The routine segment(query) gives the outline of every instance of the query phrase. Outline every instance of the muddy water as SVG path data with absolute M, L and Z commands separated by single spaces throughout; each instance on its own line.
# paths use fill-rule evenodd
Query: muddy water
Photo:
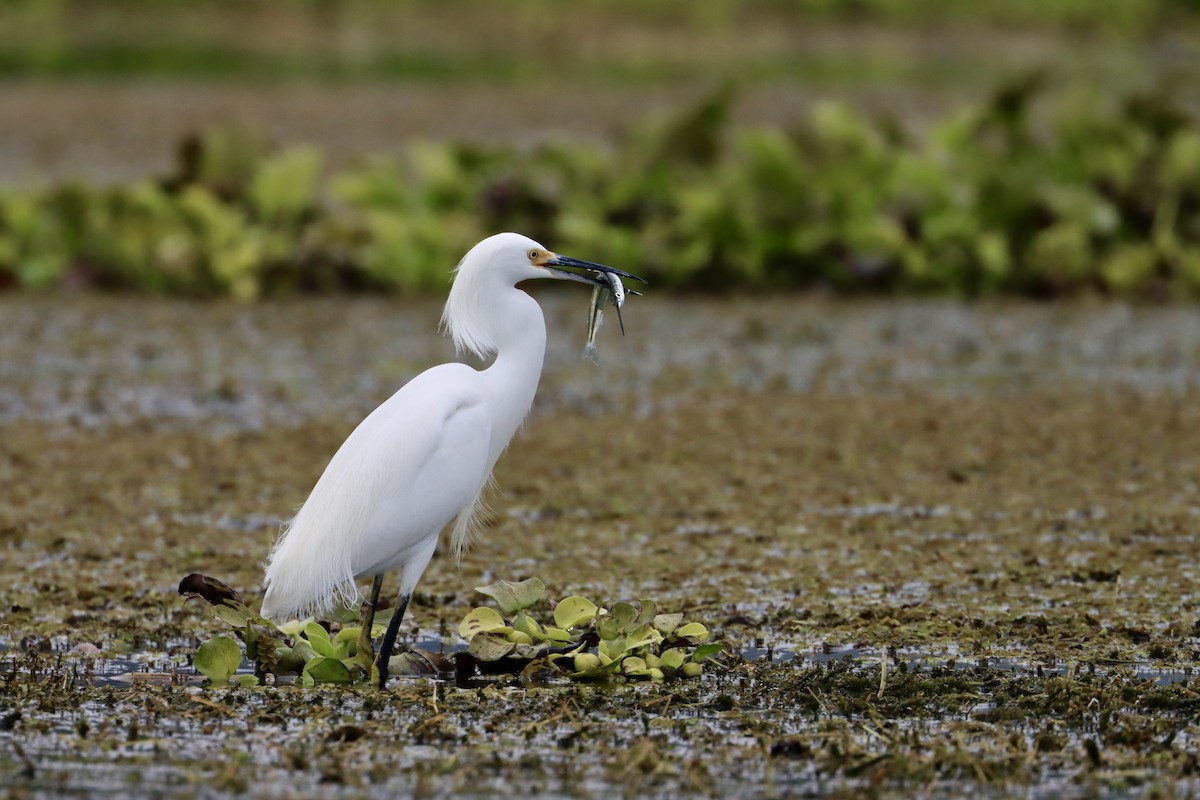
M 1195 791 L 1196 562 L 1200 559 L 1200 319 L 1192 309 L 806 300 L 644 301 L 626 308 L 627 338 L 602 330 L 599 368 L 581 359 L 587 299 L 543 294 L 552 339 L 536 410 L 500 465 L 489 534 L 458 566 L 439 555 L 422 582 L 404 639 L 453 642 L 458 618 L 483 599 L 470 588 L 500 578 L 543 577 L 550 597 L 650 598 L 706 622 L 731 653 L 699 681 L 611 688 L 498 684 L 464 690 L 426 681 L 400 682 L 383 695 L 359 689 L 225 689 L 113 680 L 131 670 L 187 676 L 194 646 L 220 626 L 173 593 L 180 576 L 195 570 L 220 577 L 258 600 L 259 565 L 276 531 L 356 421 L 417 371 L 452 355 L 436 329 L 438 303 L 373 300 L 302 301 L 253 307 L 103 298 L 0 298 L 0 778 L 19 796 L 126 792 L 142 796 L 344 796 L 737 792 L 749 796 L 859 792 L 1052 796 Z

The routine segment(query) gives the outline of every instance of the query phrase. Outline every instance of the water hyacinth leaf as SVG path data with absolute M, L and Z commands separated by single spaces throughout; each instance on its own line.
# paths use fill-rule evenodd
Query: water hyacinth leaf
M 532 644 L 517 643 L 509 653 L 510 657 L 526 659 L 533 658 L 541 654 L 542 648 Z
M 276 629 L 282 634 L 293 637 L 299 636 L 309 623 L 314 621 L 312 617 L 308 617 L 303 620 L 290 620 L 280 625 L 276 625 Z
M 659 614 L 654 617 L 653 624 L 655 629 L 665 636 L 669 636 L 682 621 L 683 617 L 683 613 L 672 613 L 668 614 Z
M 708 638 L 709 634 L 708 630 L 703 624 L 696 622 L 691 622 L 676 629 L 674 632 L 675 637 L 681 639 L 685 640 L 691 644 L 700 644 Z
M 303 639 L 299 639 L 291 649 L 294 656 L 303 664 L 319 657 L 316 651 L 308 640 Z
M 582 673 L 598 669 L 602 666 L 600 657 L 595 654 L 586 652 L 574 655 L 573 660 L 573 665 L 576 672 Z
M 211 606 L 210 610 L 213 616 L 233 628 L 247 628 L 250 624 L 251 618 L 244 606 L 239 609 L 226 605 L 222 604 Z
M 496 661 L 506 656 L 518 646 L 493 633 L 478 633 L 471 638 L 468 648 L 470 654 L 480 661 Z
M 670 648 L 661 654 L 660 659 L 662 666 L 677 669 L 681 668 L 685 662 L 685 655 L 683 651 L 678 648 Z
M 633 624 L 634 629 L 645 625 L 652 625 L 653 621 L 657 614 L 657 605 L 654 601 L 645 599 L 639 600 L 640 610 L 638 615 Z
M 319 657 L 306 664 L 303 674 L 317 683 L 345 684 L 352 682 L 352 676 L 348 667 L 336 658 L 324 657 Z
M 622 660 L 621 669 L 627 674 L 638 671 L 643 671 L 647 669 L 646 661 L 640 657 L 630 656 Z
M 311 622 L 305 628 L 305 636 L 313 648 L 318 654 L 327 658 L 338 659 L 346 657 L 348 649 L 345 644 L 338 645 L 334 644 L 325 628 L 316 622 Z
M 459 625 L 459 633 L 464 639 L 471 640 L 476 634 L 504 630 L 509 630 L 505 621 L 498 612 L 491 608 L 481 607 L 475 609 L 467 614 Z
M 522 611 L 517 614 L 513 621 L 512 627 L 517 631 L 534 638 L 546 638 L 543 633 L 537 621 Z
M 555 625 L 560 629 L 567 630 L 591 621 L 597 615 L 598 606 L 586 598 L 578 596 L 569 596 L 558 603 L 554 611 Z
M 632 631 L 626 636 L 625 647 L 628 650 L 634 650 L 652 644 L 656 644 L 662 640 L 661 635 L 649 625 L 645 625 Z
M 570 633 L 563 629 L 551 626 L 547 626 L 545 629 L 545 636 L 550 640 L 556 642 L 568 642 L 572 641 Z
M 334 643 L 351 643 L 356 642 L 361 632 L 361 626 L 353 626 L 341 629 L 333 638 Z
M 710 643 L 696 647 L 691 656 L 692 661 L 699 662 L 722 651 L 722 645 L 715 643 Z
M 482 587 L 476 587 L 476 591 L 489 596 L 493 598 L 503 614 L 510 615 L 534 605 L 544 595 L 545 585 L 539 578 L 531 578 L 524 581 L 518 582 L 499 581 L 488 586 Z
M 275 654 L 275 664 L 267 670 L 275 674 L 292 674 L 301 672 L 306 662 L 303 653 L 297 653 L 294 648 L 280 647 Z
M 529 645 L 533 644 L 533 638 L 524 632 L 515 630 L 509 630 L 505 637 L 509 641 L 519 645 Z
M 601 617 L 597 621 L 597 631 L 603 639 L 613 639 L 626 633 L 638 617 L 638 611 L 631 605 L 624 602 L 617 602 L 609 614 Z
M 216 684 L 222 685 L 228 683 L 230 677 L 235 673 L 241 662 L 242 652 L 237 642 L 228 636 L 218 636 L 201 644 L 197 650 L 193 663 L 196 669 Z
M 338 622 L 344 625 L 358 623 L 360 617 L 360 613 L 359 609 L 350 607 L 344 604 L 338 604 L 323 615 L 327 619 Z M 378 622 L 383 616 L 384 612 L 376 614 L 375 621 Z
M 693 661 L 689 661 L 683 665 L 682 670 L 684 676 L 691 678 L 699 677 L 703 673 L 703 668 L 700 663 Z
M 242 687 L 253 687 L 258 685 L 260 681 L 256 675 L 248 674 L 238 675 L 233 679 L 232 683 Z

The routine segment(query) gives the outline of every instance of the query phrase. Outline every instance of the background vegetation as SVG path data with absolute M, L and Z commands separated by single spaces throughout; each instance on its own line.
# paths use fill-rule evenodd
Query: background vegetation
M 155 140 L 158 153 L 177 152 L 172 170 L 107 184 L 84 174 L 0 185 L 0 286 L 43 289 L 83 287 L 254 298 L 301 291 L 441 291 L 450 265 L 477 239 L 497 230 L 518 229 L 561 249 L 644 273 L 658 285 L 699 290 L 824 288 L 852 292 L 1012 293 L 1045 296 L 1090 291 L 1144 297 L 1193 297 L 1200 288 L 1200 137 L 1189 95 L 1197 13 L 1183 0 L 1087 2 L 896 2 L 583 3 L 562 15 L 543 3 L 411 2 L 160 3 L 0 2 L 0 81 L 18 87 L 68 86 L 99 93 L 136 78 L 187 96 L 198 85 L 424 87 L 470 99 L 480 130 L 400 141 L 386 152 L 341 152 L 337 130 L 323 141 L 267 130 L 235 115 Z M 590 136 L 542 124 L 539 98 L 627 92 L 634 109 L 589 120 Z M 529 127 L 512 135 L 488 136 L 488 119 L 526 111 Z M 887 89 L 903 85 L 909 94 L 899 103 Z M 662 101 L 642 108 L 647 91 Z

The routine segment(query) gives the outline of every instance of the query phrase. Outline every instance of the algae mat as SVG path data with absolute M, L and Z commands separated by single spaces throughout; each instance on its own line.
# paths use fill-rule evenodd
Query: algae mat
M 1200 338 L 1187 310 L 802 301 L 646 303 L 627 316 L 629 338 L 603 337 L 599 371 L 577 364 L 582 305 L 558 294 L 545 297 L 553 340 L 540 404 L 500 466 L 489 535 L 458 566 L 439 555 L 419 587 L 404 638 L 453 646 L 457 619 L 481 599 L 470 588 L 500 578 L 543 577 L 551 597 L 653 598 L 707 623 L 728 652 L 700 681 L 591 686 L 395 681 L 390 689 L 206 689 L 186 683 L 190 654 L 218 625 L 173 593 L 180 576 L 198 570 L 255 593 L 268 543 L 360 413 L 417 370 L 449 354 L 432 332 L 437 304 L 331 300 L 252 308 L 118 300 L 5 301 L 0 446 L 0 645 L 0 780 L 12 798 L 82 795 L 217 797 L 676 794 L 1081 796 L 1196 793 L 1197 536 L 1200 507 L 1200 416 L 1194 384 Z M 137 669 L 178 676 L 172 684 L 136 682 L 121 674 Z

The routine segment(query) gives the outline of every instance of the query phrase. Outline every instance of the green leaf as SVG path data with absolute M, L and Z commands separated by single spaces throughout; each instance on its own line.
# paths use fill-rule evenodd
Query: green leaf
M 490 608 L 480 607 L 468 613 L 461 622 L 459 626 L 459 632 L 461 636 L 469 641 L 477 634 L 503 630 L 508 630 L 506 623 L 499 613 Z
M 337 660 L 344 658 L 348 655 L 348 643 L 334 644 L 326 630 L 315 622 L 309 624 L 305 630 L 306 636 L 314 651 L 324 657 Z
M 515 630 L 534 638 L 542 639 L 546 638 L 536 620 L 535 620 L 523 611 L 517 614 L 513 622 L 512 626 Z
M 601 668 L 601 662 L 599 656 L 591 653 L 584 652 L 576 654 L 573 658 L 573 665 L 576 672 L 587 672 Z
M 521 631 L 513 630 L 509 630 L 505 635 L 506 640 L 519 645 L 529 645 L 533 644 L 533 638 L 528 634 Z
M 639 600 L 640 610 L 638 615 L 633 624 L 634 629 L 635 628 L 645 625 L 651 625 L 657 614 L 657 604 L 651 600 L 644 599 Z
M 722 651 L 722 645 L 718 643 L 710 643 L 696 647 L 691 656 L 691 660 L 695 662 L 699 662 Z
M 663 666 L 675 669 L 681 668 L 685 662 L 685 655 L 683 651 L 677 648 L 670 648 L 661 654 L 660 659 Z
M 245 674 L 241 675 L 237 675 L 232 682 L 239 686 L 246 687 L 253 687 L 259 685 L 259 680 L 257 676 L 252 674 Z
M 213 616 L 231 627 L 238 629 L 246 628 L 250 625 L 251 618 L 244 609 L 236 609 L 227 605 L 222 604 L 211 606 L 210 610 Z
M 241 664 L 242 652 L 236 641 L 228 636 L 219 636 L 202 643 L 197 650 L 194 660 L 194 667 L 216 684 L 226 684 Z
M 283 647 L 279 647 L 276 654 L 276 662 L 273 668 L 268 670 L 275 674 L 294 674 L 301 673 L 306 662 L 304 658 L 304 652 L 299 653 L 293 648 Z
M 311 616 L 303 620 L 290 620 L 280 625 L 275 626 L 278 631 L 288 636 L 295 637 L 305 630 L 306 626 L 310 623 L 314 621 Z
M 333 641 L 336 643 L 347 643 L 356 642 L 361 632 L 361 626 L 348 627 L 343 628 L 334 636 Z
M 557 642 L 569 642 L 573 640 L 569 632 L 560 628 L 549 626 L 545 627 L 545 635 L 549 640 Z
M 260 163 L 249 188 L 250 197 L 260 216 L 272 222 L 280 222 L 297 220 L 316 203 L 316 184 L 321 165 L 321 153 L 313 147 L 296 147 L 278 154 Z
M 613 606 L 609 614 L 599 617 L 597 621 L 597 631 L 603 639 L 613 639 L 628 632 L 638 616 L 637 610 L 630 603 L 619 602 Z
M 669 614 L 659 614 L 654 617 L 653 624 L 656 629 L 665 636 L 669 636 L 682 621 L 683 617 L 683 613 L 673 613 Z
M 516 583 L 505 581 L 500 581 L 484 587 L 476 587 L 476 591 L 489 596 L 493 598 L 503 614 L 510 615 L 532 606 L 543 596 L 545 589 L 544 583 L 539 578 L 532 578 Z
M 621 667 L 623 672 L 627 673 L 640 670 L 646 670 L 647 666 L 645 660 L 639 657 L 631 656 L 623 659 Z
M 317 653 L 309 641 L 305 639 L 298 639 L 291 650 L 293 656 L 303 664 L 305 664 L 314 659 L 319 657 Z
M 570 596 L 560 601 L 555 608 L 554 613 L 555 625 L 560 629 L 568 629 L 579 626 L 592 620 L 597 615 L 598 607 L 588 599 L 580 596 Z
M 650 644 L 656 644 L 662 641 L 662 636 L 649 625 L 645 625 L 636 628 L 626 636 L 625 646 L 627 650 L 634 650 Z
M 480 661 L 496 661 L 506 656 L 518 646 L 493 633 L 484 632 L 474 635 L 470 640 L 468 652 Z
M 708 638 L 709 633 L 706 627 L 700 623 L 696 622 L 691 622 L 675 630 L 673 635 L 677 638 L 682 639 L 692 644 L 699 644 Z
M 343 684 L 350 683 L 352 679 L 349 669 L 338 659 L 327 657 L 319 657 L 307 663 L 302 674 L 319 683 L 328 683 Z
M 322 640 L 326 642 L 330 641 L 329 633 L 325 628 L 315 621 L 310 621 L 304 626 L 303 633 L 310 643 L 314 643 L 318 640 Z

